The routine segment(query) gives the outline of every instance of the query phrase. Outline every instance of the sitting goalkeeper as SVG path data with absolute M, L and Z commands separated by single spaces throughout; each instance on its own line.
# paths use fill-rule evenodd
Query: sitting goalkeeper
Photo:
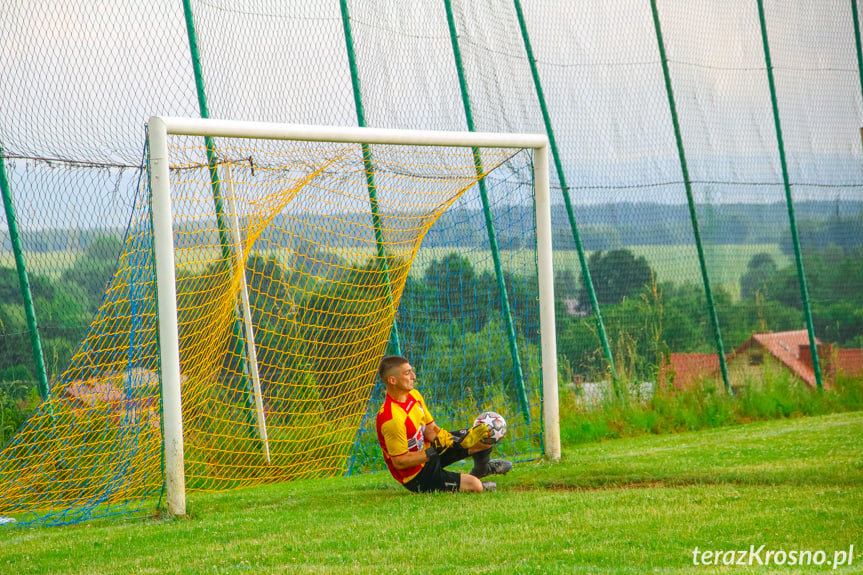
M 491 474 L 506 474 L 512 467 L 512 463 L 505 460 L 490 460 L 491 445 L 482 442 L 490 434 L 485 424 L 451 433 L 439 427 L 435 422 L 419 392 L 414 389 L 416 375 L 407 359 L 399 356 L 388 356 L 381 359 L 378 374 L 388 390 L 385 401 L 376 417 L 378 437 L 388 467 L 393 477 L 412 492 L 449 491 L 483 492 L 496 489 L 496 482 L 480 480 Z M 464 459 L 469 455 L 473 456 L 474 466 L 469 474 L 461 474 L 443 469 L 452 463 Z

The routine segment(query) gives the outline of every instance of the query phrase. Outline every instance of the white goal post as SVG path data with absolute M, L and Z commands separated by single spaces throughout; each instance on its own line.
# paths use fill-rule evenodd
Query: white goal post
M 182 409 L 175 263 L 169 167 L 168 135 L 346 143 L 482 148 L 521 148 L 533 150 L 537 252 L 543 389 L 543 418 L 545 451 L 549 459 L 558 460 L 561 455 L 558 402 L 557 360 L 554 306 L 548 148 L 546 135 L 455 132 L 314 126 L 153 116 L 148 121 L 148 139 L 158 306 L 163 412 L 165 477 L 168 513 L 181 516 L 186 514 Z

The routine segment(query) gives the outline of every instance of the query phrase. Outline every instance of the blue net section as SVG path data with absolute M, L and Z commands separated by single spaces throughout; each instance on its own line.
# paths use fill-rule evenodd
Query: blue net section
M 507 164 L 487 177 L 491 219 L 485 218 L 478 185 L 469 190 L 430 228 L 415 258 L 399 304 L 398 319 L 401 353 L 410 360 L 417 373 L 417 389 L 422 393 L 438 425 L 453 430 L 472 426 L 475 417 L 484 410 L 497 411 L 508 421 L 507 439 L 494 449 L 496 454 L 517 460 L 533 459 L 543 454 L 542 440 L 539 310 L 532 181 L 526 167 L 517 171 Z M 385 387 L 377 380 L 351 456 L 349 473 L 385 468 L 377 437 L 375 417 L 385 397 Z M 488 220 L 492 223 L 499 251 L 520 368 L 514 363 L 502 296 L 489 243 Z

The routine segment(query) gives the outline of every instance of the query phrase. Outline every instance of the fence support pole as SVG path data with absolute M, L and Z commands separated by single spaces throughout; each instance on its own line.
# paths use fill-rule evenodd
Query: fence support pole
M 763 0 L 757 0 L 762 39 L 776 133 L 779 156 L 787 205 L 790 229 L 794 249 L 798 278 L 808 335 L 814 373 L 818 391 L 823 389 L 822 377 L 816 342 L 806 279 L 803 264 L 802 255 L 794 210 L 782 133 L 775 85 L 770 54 Z
M 245 354 L 247 349 L 243 344 L 243 324 L 241 318 L 243 314 L 236 307 L 233 325 L 233 332 L 237 340 L 234 353 L 238 356 L 242 375 L 242 385 L 247 406 L 249 410 L 249 426 L 257 430 L 262 444 L 262 452 L 268 464 L 271 464 L 262 399 L 259 391 L 253 399 L 253 383 L 249 376 L 249 368 Z M 231 235 L 225 214 L 224 201 L 219 178 L 215 144 L 212 137 L 205 137 L 205 143 L 216 214 L 221 249 L 226 271 L 230 274 L 237 257 L 231 246 Z M 190 0 L 183 0 L 183 4 L 200 112 L 202 118 L 209 118 L 208 109 L 198 46 Z M 253 332 L 248 328 L 245 338 L 253 338 Z M 257 412 L 257 419 L 253 414 Z M 239 265 L 245 265 L 244 261 Z
M 395 306 L 392 296 L 392 287 L 386 250 L 380 218 L 380 213 L 375 180 L 375 171 L 370 146 L 364 142 L 361 146 L 367 186 L 371 210 L 379 264 L 384 274 L 384 280 L 386 284 L 388 301 L 393 313 L 393 321 L 390 337 L 390 347 L 396 355 L 401 355 L 400 341 L 399 337 Z M 347 0 L 340 0 L 340 6 L 348 56 L 357 118 L 359 127 L 366 127 L 366 123 L 361 93 L 352 32 L 347 4 Z
M 555 138 L 546 102 L 527 29 L 520 0 L 514 0 L 515 7 L 523 40 L 548 138 L 550 147 L 568 218 L 583 274 L 583 278 L 596 319 L 597 328 L 604 354 L 606 358 L 612 378 L 613 385 L 618 396 L 622 393 L 619 387 L 619 381 L 609 344 L 599 303 L 596 296 L 594 287 L 585 253 L 578 229 L 570 195 Z
M 716 348 L 726 392 L 731 392 L 723 341 L 707 269 L 691 184 L 673 92 L 667 58 L 665 50 L 656 0 L 651 0 L 651 6 L 670 110 L 688 204 L 690 216 L 700 267 L 710 319 L 714 332 Z
M 858 67 L 858 72 L 860 79 L 860 83 L 861 93 L 863 93 L 863 46 L 861 46 L 861 38 L 859 16 L 858 11 L 857 0 L 851 0 L 852 13 L 852 17 L 854 28 L 856 52 Z M 861 128 L 861 143 L 863 143 L 863 128 Z
M 523 372 L 519 356 L 515 331 L 512 315 L 505 284 L 500 257 L 485 179 L 483 177 L 483 166 L 479 148 L 473 147 L 473 156 L 477 174 L 480 178 L 478 183 L 485 217 L 485 221 L 496 275 L 501 296 L 502 312 L 505 321 L 509 346 L 516 378 L 516 389 L 521 409 L 525 417 L 525 421 L 529 423 L 531 419 L 524 381 Z M 468 130 L 474 133 L 475 129 L 466 79 L 464 72 L 452 7 L 452 0 L 444 0 L 449 28 L 450 36 L 466 119 Z
M 2 146 L 0 146 L 0 190 L 2 196 L 19 282 L 22 295 L 34 362 L 36 369 L 38 390 L 43 401 L 49 397 L 49 391 L 48 382 L 35 310 L 23 253 L 7 174 Z

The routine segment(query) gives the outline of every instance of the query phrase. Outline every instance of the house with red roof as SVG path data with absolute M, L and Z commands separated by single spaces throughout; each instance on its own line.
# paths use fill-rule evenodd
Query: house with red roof
M 787 369 L 810 387 L 816 387 L 816 381 L 807 330 L 771 333 L 757 333 L 725 358 L 732 386 L 740 385 L 749 378 L 761 377 L 765 364 L 773 364 Z M 719 357 L 715 354 L 694 354 L 673 353 L 659 372 L 659 383 L 673 383 L 675 388 L 681 389 L 706 378 L 720 378 Z M 820 342 L 816 337 L 816 346 L 824 385 L 830 388 L 837 372 L 852 376 L 863 376 L 863 349 L 835 349 L 832 344 Z
M 125 371 L 106 375 L 101 378 L 94 378 L 69 382 L 64 389 L 63 397 L 70 401 L 72 408 L 76 410 L 96 410 L 108 414 L 115 425 L 137 424 L 146 421 L 152 429 L 160 429 L 160 411 L 157 399 L 159 380 L 158 374 L 154 371 L 142 368 L 132 368 Z
M 658 377 L 659 382 L 665 384 L 673 383 L 674 387 L 678 389 L 685 389 L 697 381 L 720 374 L 719 356 L 715 353 L 672 353 L 660 370 Z
M 838 349 L 836 352 L 836 359 L 837 371 L 846 375 L 859 377 L 863 375 L 863 349 Z

